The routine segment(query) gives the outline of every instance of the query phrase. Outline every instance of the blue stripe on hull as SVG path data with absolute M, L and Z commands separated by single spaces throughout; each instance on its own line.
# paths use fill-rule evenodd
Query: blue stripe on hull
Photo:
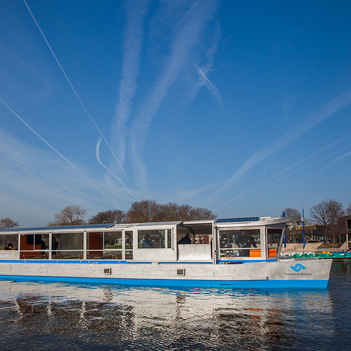
M 179 279 L 175 280 L 167 279 L 136 279 L 114 278 L 99 278 L 77 277 L 65 277 L 43 276 L 30 276 L 8 275 L 0 275 L 0 280 L 23 281 L 34 281 L 57 282 L 83 283 L 102 284 L 114 284 L 140 286 L 161 287 L 192 287 L 215 288 L 232 288 L 255 289 L 326 289 L 328 284 L 328 280 L 276 280 L 238 281 L 216 280 L 185 280 Z
M 39 263 L 44 264 L 42 263 L 49 264 L 68 264 L 66 263 L 73 264 L 148 264 L 152 265 L 152 262 L 141 262 L 117 260 L 71 260 L 73 259 L 65 260 L 61 260 L 63 259 L 58 260 L 52 259 L 54 260 L 32 259 L 17 259 L 13 260 L 1 260 L 0 263 L 21 263 L 28 264 Z
M 143 261 L 141 262 L 121 260 L 94 260 L 96 259 L 83 260 L 65 259 L 67 260 L 58 259 L 44 259 L 8 259 L 2 259 L 0 263 L 41 263 L 60 264 L 64 263 L 77 264 L 93 264 L 91 263 L 100 264 L 152 264 L 152 262 L 147 262 Z M 238 263 L 236 264 L 245 263 L 262 263 L 277 262 L 279 259 L 270 259 L 268 260 L 223 260 L 217 261 L 217 264 L 232 263 Z M 187 264 L 191 265 L 196 264 L 211 265 L 214 263 L 211 261 L 178 261 L 172 261 L 168 262 L 158 262 L 158 264 Z

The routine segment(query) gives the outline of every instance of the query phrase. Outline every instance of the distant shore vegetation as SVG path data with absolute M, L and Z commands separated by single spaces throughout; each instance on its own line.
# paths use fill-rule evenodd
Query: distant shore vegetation
M 200 207 L 193 207 L 189 205 L 181 205 L 171 202 L 165 204 L 161 204 L 153 200 L 143 200 L 132 203 L 128 211 L 124 211 L 117 209 L 111 209 L 99 212 L 86 221 L 85 218 L 86 210 L 77 205 L 71 205 L 67 206 L 54 215 L 54 220 L 48 223 L 48 226 L 55 226 L 107 224 L 138 223 L 149 222 L 183 221 L 196 220 L 212 220 L 218 217 L 211 210 Z M 309 218 L 304 218 L 305 225 L 318 225 L 326 237 L 330 237 L 334 243 L 338 242 L 343 240 L 339 237 L 338 224 L 338 219 L 344 216 L 351 215 L 351 202 L 349 202 L 348 207 L 344 210 L 342 203 L 332 199 L 326 199 L 311 207 L 309 214 Z M 0 219 L 0 229 L 19 227 L 18 222 L 7 217 Z M 297 224 L 287 230 L 294 242 L 298 242 L 300 233 Z M 291 208 L 286 208 L 284 212 L 286 216 L 294 216 L 298 218 L 303 218 L 299 210 Z

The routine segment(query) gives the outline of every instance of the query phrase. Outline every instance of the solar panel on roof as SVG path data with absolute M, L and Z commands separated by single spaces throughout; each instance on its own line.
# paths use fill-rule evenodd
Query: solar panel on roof
M 239 218 L 230 218 L 218 219 L 217 218 L 216 223 L 222 223 L 239 222 L 244 222 L 259 221 L 259 217 L 243 217 Z
M 18 228 L 9 228 L 5 229 L 1 229 L 0 232 L 1 234 L 1 232 L 5 232 L 18 231 Z

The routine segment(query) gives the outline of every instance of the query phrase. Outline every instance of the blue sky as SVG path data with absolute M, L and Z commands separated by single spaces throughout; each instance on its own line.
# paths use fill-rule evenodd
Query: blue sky
M 209 208 L 219 216 L 279 216 L 284 208 L 305 208 L 307 216 L 310 207 L 329 197 L 347 205 L 350 200 L 351 122 L 351 20 L 351 3 L 347 1 L 254 1 L 178 0 L 92 1 L 2 0 L 0 6 L 0 217 L 10 217 L 22 226 L 46 225 L 58 211 L 68 205 L 79 205 L 87 210 L 86 218 L 108 209 L 128 210 L 132 202 L 147 199 Z

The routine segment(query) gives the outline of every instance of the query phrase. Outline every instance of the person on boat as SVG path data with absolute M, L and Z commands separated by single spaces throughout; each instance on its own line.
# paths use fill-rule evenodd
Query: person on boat
M 183 238 L 179 240 L 177 244 L 190 244 L 192 243 L 190 237 L 189 233 L 187 233 Z
M 56 251 L 58 247 L 58 242 L 57 242 L 55 237 L 52 237 L 52 251 L 53 249 L 52 254 L 55 255 L 58 253 Z
M 143 244 L 143 248 L 152 248 L 154 246 L 152 241 L 150 240 L 149 235 L 150 234 L 146 234 L 144 238 Z
M 5 247 L 5 250 L 12 250 L 13 249 L 13 245 L 14 244 L 10 243 L 6 246 L 8 247 Z
M 257 246 L 254 239 L 250 233 L 249 231 L 245 231 L 241 232 L 235 241 L 235 244 L 240 248 L 248 248 L 252 247 L 256 248 Z M 250 256 L 250 250 L 239 250 L 239 256 L 248 257 Z

